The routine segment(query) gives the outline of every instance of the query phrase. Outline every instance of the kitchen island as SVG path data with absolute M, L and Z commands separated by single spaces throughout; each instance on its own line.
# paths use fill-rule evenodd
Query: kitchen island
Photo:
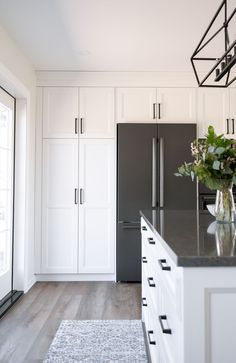
M 236 305 L 236 250 L 235 246 L 236 234 L 236 224 L 217 224 L 212 216 L 205 212 L 200 214 L 196 211 L 156 210 L 141 211 L 142 253 L 142 317 L 147 334 L 152 362 L 169 363 L 231 363 L 236 362 L 236 354 L 234 344 L 235 339 L 236 319 L 235 309 Z

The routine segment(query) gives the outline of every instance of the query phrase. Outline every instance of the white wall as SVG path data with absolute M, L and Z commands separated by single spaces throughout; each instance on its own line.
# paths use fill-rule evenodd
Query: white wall
M 36 81 L 34 69 L 30 62 L 22 53 L 18 47 L 1 26 L 0 29 L 0 85 L 17 98 L 17 118 L 16 159 L 18 166 L 16 169 L 16 180 L 17 184 L 16 189 L 16 224 L 15 243 L 18 247 L 18 252 L 16 260 L 17 263 L 16 286 L 26 291 L 35 282 L 34 273 L 34 184 L 35 146 L 35 105 Z M 22 274 L 22 279 L 19 278 Z

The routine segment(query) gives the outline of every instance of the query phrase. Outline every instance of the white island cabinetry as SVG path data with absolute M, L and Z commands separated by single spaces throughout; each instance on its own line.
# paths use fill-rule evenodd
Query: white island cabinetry
M 154 231 L 143 217 L 141 221 L 142 243 L 142 319 L 144 323 L 152 363 L 232 363 L 236 362 L 235 343 L 235 337 L 236 317 L 235 313 L 236 299 L 236 266 L 206 267 L 199 266 L 193 267 L 178 266 L 171 253 L 170 249 L 159 234 Z

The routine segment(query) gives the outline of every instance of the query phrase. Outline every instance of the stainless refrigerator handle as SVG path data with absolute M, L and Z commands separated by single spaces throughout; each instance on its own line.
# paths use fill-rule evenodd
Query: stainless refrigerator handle
M 161 136 L 160 141 L 160 199 L 160 207 L 164 207 L 164 140 Z
M 152 206 L 154 209 L 157 205 L 157 142 L 156 138 L 153 138 L 152 141 Z

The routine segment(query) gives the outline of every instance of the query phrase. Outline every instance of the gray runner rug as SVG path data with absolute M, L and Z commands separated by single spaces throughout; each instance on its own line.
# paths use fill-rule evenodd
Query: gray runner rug
M 73 363 L 77 362 L 86 363 L 110 363 L 114 362 L 125 363 L 148 363 L 141 320 L 63 320 L 57 332 L 43 363 L 50 363 L 54 362 L 61 363 Z

